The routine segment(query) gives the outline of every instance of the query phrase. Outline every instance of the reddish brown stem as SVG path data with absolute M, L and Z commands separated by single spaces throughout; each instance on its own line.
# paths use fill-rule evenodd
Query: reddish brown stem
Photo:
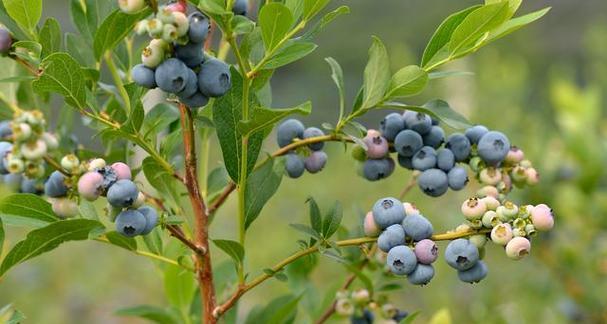
M 214 213 L 225 201 L 229 196 L 236 188 L 236 184 L 234 182 L 230 182 L 224 189 L 220 195 L 221 196 L 217 197 L 209 207 L 208 212 L 209 215 Z
M 205 204 L 201 194 L 198 182 L 195 140 L 195 133 L 190 109 L 180 102 L 179 106 L 185 154 L 185 184 L 187 188 L 194 214 L 195 223 L 194 230 L 194 244 L 205 253 L 195 255 L 197 280 L 198 280 L 203 306 L 203 314 L 202 323 L 213 324 L 218 321 L 213 315 L 213 311 L 216 307 L 215 292 L 213 284 L 213 276 L 211 258 L 209 251 L 208 218 Z

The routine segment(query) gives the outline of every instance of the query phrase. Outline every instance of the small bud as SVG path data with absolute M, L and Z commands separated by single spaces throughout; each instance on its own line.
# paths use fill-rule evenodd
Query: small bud
M 511 164 L 515 164 L 521 162 L 524 158 L 524 152 L 516 146 L 512 145 L 510 149 L 505 158 L 505 162 Z

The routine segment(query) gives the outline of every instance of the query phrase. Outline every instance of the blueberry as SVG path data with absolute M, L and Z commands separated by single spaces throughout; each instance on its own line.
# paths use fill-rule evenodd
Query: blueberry
M 449 187 L 453 190 L 460 190 L 464 188 L 468 182 L 468 177 L 467 172 L 465 168 L 458 166 L 453 167 L 448 173 L 448 183 Z
M 410 284 L 417 285 L 426 285 L 431 281 L 434 276 L 435 272 L 433 266 L 419 263 L 416 267 L 413 272 L 410 273 L 407 277 Z
M 370 181 L 375 181 L 383 179 L 391 175 L 394 170 L 394 162 L 390 157 L 376 160 L 372 159 L 365 161 L 363 165 L 363 174 L 366 179 Z
M 11 121 L 5 120 L 7 121 L 1 121 L 0 124 L 0 139 L 8 137 L 10 137 L 12 134 L 13 133 L 11 125 Z M 7 143 L 5 142 L 0 142 L 1 143 Z
M 111 186 L 107 192 L 107 199 L 110 204 L 115 207 L 128 207 L 132 205 L 138 197 L 139 191 L 136 185 L 133 181 L 124 179 L 117 181 Z
M 0 53 L 5 54 L 9 51 L 12 45 L 12 38 L 8 30 L 0 27 Z
M 440 123 L 439 119 L 437 119 L 433 117 L 431 117 L 432 125 L 435 126 L 439 125 Z
M 138 64 L 132 68 L 131 72 L 131 76 L 134 82 L 138 85 L 150 89 L 157 87 L 156 83 L 154 70 L 151 69 L 142 64 Z
M 41 192 L 40 188 L 38 186 L 38 181 L 35 179 L 29 179 L 24 177 L 21 182 L 21 186 L 20 191 L 21 193 L 40 194 Z
M 206 16 L 199 12 L 194 12 L 188 16 L 189 21 L 189 27 L 188 34 L 190 42 L 197 43 L 203 43 L 206 39 L 209 32 L 210 25 L 209 20 Z
M 321 151 L 314 151 L 314 152 L 304 160 L 304 165 L 306 170 L 311 173 L 313 174 L 318 172 L 322 170 L 324 167 L 327 161 L 327 155 L 325 152 Z
M 396 224 L 388 227 L 381 233 L 377 240 L 378 248 L 382 251 L 386 252 L 390 251 L 393 247 L 405 244 L 405 232 L 400 224 Z
M 416 132 L 412 130 L 403 130 L 397 135 L 394 141 L 394 147 L 396 151 L 401 155 L 405 157 L 412 157 L 418 150 L 422 148 L 423 142 L 421 135 Z
M 422 136 L 423 142 L 425 146 L 430 146 L 436 149 L 441 146 L 444 142 L 445 136 L 444 130 L 439 126 L 432 126 L 431 131 L 426 134 Z
M 415 244 L 414 252 L 418 261 L 423 264 L 430 264 L 434 262 L 438 257 L 438 248 L 435 242 L 429 239 L 423 239 Z
M 452 151 L 448 149 L 442 148 L 437 151 L 437 164 L 438 168 L 446 172 L 449 172 L 455 165 L 455 156 L 454 156 Z
M 307 139 L 307 138 L 323 136 L 324 132 L 318 128 L 314 127 L 309 127 L 304 130 L 303 135 L 303 139 Z M 311 150 L 316 151 L 322 150 L 324 146 L 324 142 L 320 142 L 316 143 L 310 144 L 308 146 Z
M 469 283 L 475 283 L 480 281 L 485 278 L 488 272 L 488 269 L 486 265 L 483 261 L 478 261 L 475 265 L 468 269 L 464 271 L 458 271 L 458 276 L 461 281 Z
M 510 143 L 507 137 L 503 134 L 499 132 L 495 131 L 490 131 L 481 137 L 478 143 L 477 150 L 479 155 L 483 161 L 490 165 L 496 165 L 503 161 L 507 155 L 510 149 Z
M 175 46 L 175 56 L 186 64 L 189 68 L 194 68 L 200 65 L 204 61 L 204 57 L 203 44 L 201 43 L 195 43 L 191 42 L 184 45 Z
M 350 324 L 373 324 L 374 322 L 374 318 L 375 318 L 372 312 L 367 309 L 364 309 L 362 314 L 363 315 L 359 316 L 355 314 L 350 317 Z
M 149 68 L 157 68 L 161 64 L 165 57 L 165 52 L 167 44 L 166 42 L 160 39 L 153 39 L 148 46 L 143 49 L 141 56 L 142 64 Z
M 183 62 L 175 58 L 169 58 L 158 66 L 155 73 L 155 77 L 158 87 L 164 91 L 175 94 L 183 91 L 187 84 L 189 69 Z
M 102 174 L 98 172 L 94 171 L 89 171 L 80 177 L 77 185 L 80 196 L 87 200 L 92 201 L 96 200 L 103 192 L 104 190 L 103 186 L 104 182 L 104 178 Z
M 11 190 L 13 191 L 17 191 L 20 189 L 23 178 L 23 175 L 20 173 L 11 173 L 3 176 L 3 180 L 5 185 Z
M 233 6 L 232 10 L 235 15 L 239 15 L 246 16 L 248 7 L 248 1 L 246 0 L 236 0 Z
M 489 130 L 485 126 L 481 125 L 477 125 L 466 129 L 465 134 L 466 138 L 467 137 L 471 144 L 478 144 L 479 141 L 482 136 L 486 134 Z
M 0 142 L 0 174 L 4 175 L 10 173 L 7 169 L 6 166 L 6 158 L 8 154 L 12 151 L 12 144 L 8 142 Z
M 177 94 L 179 98 L 188 98 L 192 96 L 196 93 L 198 92 L 198 79 L 196 74 L 192 69 L 188 69 L 187 75 L 186 84 L 183 90 Z
M 146 225 L 144 229 L 141 233 L 141 235 L 146 235 L 148 234 L 154 229 L 158 222 L 158 214 L 156 210 L 149 206 L 145 205 L 141 207 L 136 210 L 141 213 L 145 218 L 146 222 Z
M 145 217 L 142 213 L 137 210 L 129 209 L 131 210 L 126 210 L 119 213 L 115 221 L 116 231 L 121 234 L 128 237 L 133 237 L 142 234 L 146 228 L 147 222 Z
M 373 159 L 380 159 L 384 157 L 388 154 L 389 150 L 389 145 L 387 140 L 378 131 L 370 129 L 367 132 L 366 136 L 362 139 L 365 144 L 367 148 L 366 154 L 368 158 Z
M 65 183 L 65 177 L 62 173 L 58 171 L 54 171 L 49 177 L 46 182 L 44 188 L 45 195 L 53 198 L 67 196 L 68 188 Z
M 110 167 L 114 171 L 117 180 L 127 179 L 130 180 L 132 176 L 130 167 L 126 164 L 122 162 L 115 162 L 117 163 L 113 163 Z
M 547 231 L 551 229 L 554 225 L 554 219 L 551 208 L 544 204 L 540 204 L 532 208 L 530 212 L 531 219 L 534 226 L 538 231 Z
M 277 129 L 277 141 L 278 145 L 282 148 L 292 143 L 295 138 L 299 139 L 303 138 L 305 128 L 303 124 L 299 120 L 293 119 L 288 119 L 280 124 Z
M 430 117 L 426 114 L 412 111 L 408 111 L 404 113 L 403 118 L 407 127 L 408 128 L 420 134 L 420 135 L 424 135 L 430 132 L 432 127 L 432 121 Z
M 377 225 L 382 229 L 384 229 L 392 225 L 401 223 L 405 217 L 405 210 L 403 204 L 398 199 L 390 197 L 386 197 L 378 200 L 374 205 L 372 209 L 374 219 Z
M 398 157 L 398 162 L 401 167 L 411 170 L 413 170 L 412 157 L 406 157 L 399 154 L 398 153 L 397 159 Z
M 448 264 L 452 267 L 460 271 L 467 270 L 473 267 L 479 260 L 479 252 L 476 246 L 469 241 L 470 240 L 460 238 L 450 242 L 445 250 L 445 259 Z
M 299 178 L 304 173 L 305 169 L 305 165 L 304 161 L 300 156 L 295 153 L 290 153 L 285 156 L 285 166 L 287 174 L 291 178 Z
M 447 139 L 446 148 L 450 149 L 453 153 L 456 161 L 459 162 L 466 160 L 469 156 L 471 152 L 471 147 L 470 142 L 466 136 L 460 133 L 455 133 L 450 135 Z
M 118 4 L 120 9 L 124 12 L 128 14 L 132 14 L 137 12 L 141 10 L 145 7 L 146 4 L 144 0 L 118 0 Z
M 76 217 L 79 213 L 78 204 L 74 201 L 73 201 L 66 197 L 62 198 L 58 198 L 53 201 L 51 206 L 54 213 L 62 219 L 67 218 Z
M 192 95 L 192 96 L 184 98 L 180 96 L 180 101 L 184 104 L 190 108 L 198 108 L 207 105 L 209 98 L 202 94 L 201 92 L 197 91 L 197 92 Z
M 372 212 L 368 212 L 365 217 L 363 223 L 363 230 L 365 235 L 369 237 L 378 237 L 381 232 L 380 228 L 378 226 L 375 222 Z
M 528 255 L 530 251 L 531 247 L 530 241 L 524 237 L 515 237 L 508 242 L 505 248 L 506 254 L 508 257 L 515 260 L 519 260 Z
M 415 242 L 430 238 L 433 233 L 433 227 L 429 220 L 423 216 L 419 214 L 414 214 L 412 215 L 407 215 L 402 222 L 402 226 L 406 234 L 406 236 L 412 238 Z
M 448 187 L 448 179 L 447 174 L 443 171 L 439 169 L 430 169 L 423 171 L 417 180 L 419 188 L 426 194 L 433 197 L 438 197 L 442 195 L 447 191 Z
M 198 73 L 199 90 L 205 95 L 209 97 L 222 97 L 231 87 L 231 78 L 229 65 L 220 60 L 214 58 L 210 58 L 201 65 L 199 75 Z
M 437 155 L 435 149 L 429 146 L 423 146 L 412 158 L 412 165 L 415 170 L 423 171 L 428 169 L 435 168 L 437 161 Z
M 417 264 L 417 260 L 414 253 L 409 247 L 402 245 L 393 248 L 388 252 L 387 259 L 387 264 L 391 271 L 393 273 L 397 275 L 408 275 L 414 271 Z
M 393 142 L 397 134 L 402 131 L 405 127 L 404 121 L 402 115 L 397 113 L 391 113 L 386 116 L 380 123 L 380 128 L 381 134 L 384 138 L 390 142 Z
M 118 177 L 115 171 L 109 166 L 106 166 L 102 167 L 95 170 L 103 176 L 102 191 L 102 192 L 107 193 L 107 192 L 112 185 L 118 181 Z

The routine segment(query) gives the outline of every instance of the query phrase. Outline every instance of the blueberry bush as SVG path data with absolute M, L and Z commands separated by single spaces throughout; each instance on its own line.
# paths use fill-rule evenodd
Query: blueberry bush
M 0 200 L 0 247 L 4 246 L 4 228 L 13 225 L 29 228 L 28 235 L 1 254 L 0 277 L 21 263 L 56 248 L 65 242 L 91 240 L 125 249 L 155 262 L 171 288 L 168 307 L 136 305 L 118 310 L 120 315 L 141 317 L 158 323 L 229 322 L 264 323 L 294 323 L 301 296 L 281 296 L 240 315 L 236 310 L 241 297 L 271 279 L 286 281 L 292 275 L 284 269 L 294 265 L 305 278 L 317 264 L 313 256 L 318 254 L 346 265 L 351 275 L 321 311 L 310 311 L 309 317 L 318 324 L 339 315 L 355 323 L 409 323 L 417 316 L 389 302 L 389 291 L 399 287 L 404 277 L 410 285 L 428 285 L 436 275 L 433 263 L 443 259 L 463 283 L 478 283 L 490 274 L 490 265 L 483 260 L 488 241 L 503 247 L 506 256 L 516 261 L 530 254 L 532 240 L 555 225 L 549 205 L 514 202 L 509 194 L 514 190 L 539 184 L 539 172 L 521 150 L 501 131 L 474 124 L 439 98 L 420 104 L 407 104 L 434 80 L 465 74 L 443 67 L 543 17 L 549 8 L 517 16 L 521 0 L 490 0 L 447 16 L 430 38 L 419 62 L 392 72 L 386 47 L 378 37 L 372 37 L 360 91 L 347 101 L 342 68 L 334 58 L 325 58 L 337 90 L 337 120 L 309 127 L 291 116 L 311 114 L 310 101 L 280 108 L 272 107 L 271 79 L 276 70 L 305 57 L 316 49 L 314 38 L 334 20 L 349 12 L 348 6 L 333 7 L 330 0 L 245 1 L 239 0 L 158 1 L 154 0 L 70 1 L 70 14 L 77 33 L 63 33 L 60 23 L 51 16 L 41 23 L 43 0 L 15 1 L 3 0 L 0 9 L 0 52 L 21 66 L 11 77 L 0 81 L 18 85 L 13 94 L 0 96 L 3 120 L 0 124 L 0 170 L 4 184 L 16 192 Z M 342 142 L 358 165 L 354 172 L 371 182 L 391 177 L 397 165 L 410 171 L 411 178 L 401 193 L 377 192 L 376 202 L 360 218 L 359 227 L 349 230 L 340 224 L 344 216 L 340 201 L 323 212 L 313 197 L 308 198 L 309 221 L 278 225 L 275 230 L 295 229 L 304 235 L 296 252 L 266 269 L 247 269 L 247 250 L 261 247 L 246 240 L 246 234 L 280 186 L 283 175 L 293 179 L 321 172 L 329 161 L 324 142 Z M 432 217 L 404 197 L 415 188 L 435 199 L 452 191 L 465 190 L 470 178 L 482 186 L 461 204 L 461 226 L 441 231 L 432 226 Z M 104 147 L 87 149 L 69 132 L 48 127 L 55 100 L 64 100 L 59 119 L 66 124 L 78 117 L 95 132 Z M 212 221 L 224 203 L 234 193 L 238 201 L 233 240 L 214 237 Z M 217 138 L 223 157 L 222 166 L 209 171 L 208 145 Z M 356 121 L 366 113 L 381 109 L 389 111 L 372 129 Z M 21 321 L 23 315 L 7 306 L 0 313 L 14 323 Z M 227 266 L 214 264 L 212 249 L 226 254 L 231 260 Z M 275 142 L 279 149 L 262 154 L 263 143 Z M 365 288 L 350 288 L 357 279 Z M 439 241 L 447 241 L 445 248 L 439 248 Z

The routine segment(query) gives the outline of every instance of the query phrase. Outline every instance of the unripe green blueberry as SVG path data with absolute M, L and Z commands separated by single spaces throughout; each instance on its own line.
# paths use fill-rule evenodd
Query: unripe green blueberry
M 96 171 L 89 171 L 81 176 L 78 182 L 78 193 L 85 199 L 89 201 L 93 201 L 99 198 L 99 197 L 103 192 L 103 188 L 104 178 L 102 174 Z
M 163 28 L 164 25 L 160 19 L 155 18 L 151 18 L 146 21 L 146 28 L 150 37 L 155 38 L 159 38 L 162 36 Z
M 167 42 L 172 42 L 178 39 L 179 37 L 177 30 L 177 29 L 174 25 L 170 24 L 166 24 L 163 26 L 162 39 Z
M 513 203 L 509 201 L 506 201 L 505 203 L 500 206 L 496 209 L 496 212 L 500 218 L 500 220 L 504 222 L 512 219 L 515 218 L 518 213 L 518 206 Z
M 153 69 L 157 67 L 162 63 L 164 59 L 165 53 L 164 49 L 160 46 L 152 46 L 151 42 L 150 45 L 144 48 L 142 52 L 141 57 L 142 64 L 149 68 Z
M 477 195 L 480 197 L 485 197 L 490 196 L 496 198 L 498 198 L 499 194 L 499 192 L 496 187 L 492 186 L 485 186 L 483 187 L 477 191 Z
M 164 24 L 173 24 L 175 20 L 175 18 L 173 15 L 173 11 L 165 6 L 159 8 L 156 17 L 161 20 Z
M 370 294 L 368 290 L 366 289 L 359 289 L 352 292 L 352 300 L 357 304 L 365 306 L 370 300 Z
M 497 184 L 502 180 L 502 176 L 498 169 L 497 169 L 493 167 L 488 167 L 483 169 L 482 169 L 479 174 L 479 178 L 481 182 L 482 183 L 488 185 L 493 185 L 493 186 Z
M 146 19 L 144 20 L 142 20 L 137 23 L 134 30 L 137 35 L 142 35 L 146 33 L 148 33 L 148 20 Z
M 459 225 L 455 228 L 455 232 L 467 232 L 471 230 L 472 229 L 470 225 L 466 223 L 464 223 Z
M 541 231 L 547 231 L 551 229 L 554 225 L 554 219 L 552 214 L 552 210 L 545 204 L 541 204 L 534 207 L 531 213 L 531 219 L 534 226 L 536 230 Z
M 515 184 L 521 184 L 526 182 L 527 176 L 526 170 L 523 166 L 517 165 L 512 169 L 510 173 L 512 180 Z
M 54 150 L 58 148 L 59 146 L 59 142 L 56 136 L 53 134 L 46 132 L 44 132 L 41 136 L 41 138 L 45 143 L 47 147 L 48 150 Z
M 6 168 L 10 173 L 14 174 L 23 172 L 25 168 L 25 164 L 24 164 L 23 160 L 15 156 L 11 153 L 7 157 L 4 163 Z
M 143 9 L 146 5 L 144 0 L 118 0 L 118 4 L 121 11 L 128 14 L 132 14 L 137 12 Z
M 352 148 L 352 152 L 351 153 L 353 158 L 357 161 L 361 162 L 365 162 L 367 159 L 366 151 L 365 150 L 362 146 L 356 145 L 355 144 Z
M 420 214 L 420 210 L 413 204 L 408 202 L 404 202 L 403 205 L 404 209 L 405 207 L 405 212 L 407 216 L 413 215 Z
M 178 37 L 184 36 L 188 33 L 189 25 L 189 21 L 187 17 L 184 13 L 177 11 L 173 11 L 172 16 L 173 14 L 174 20 L 174 25 L 176 26 L 176 30 Z
M 471 158 L 468 164 L 472 171 L 476 173 L 478 173 L 484 165 L 484 163 L 480 157 L 476 156 L 475 156 Z
M 105 168 L 106 166 L 106 162 L 104 159 L 98 158 L 97 158 L 90 160 L 88 163 L 88 171 L 93 171 Z
M 531 245 L 530 241 L 524 237 L 515 237 L 509 241 L 505 248 L 506 254 L 510 259 L 519 260 L 526 256 L 530 253 Z
M 515 228 L 524 229 L 526 225 L 526 221 L 524 219 L 520 218 L 516 218 L 512 223 L 513 228 Z
M 29 142 L 25 143 L 20 147 L 20 151 L 24 158 L 31 160 L 36 160 L 40 159 L 46 155 L 47 151 L 47 147 L 44 141 L 39 139 L 33 142 Z
M 500 203 L 495 197 L 491 196 L 487 196 L 483 198 L 480 199 L 482 200 L 487 208 L 487 210 L 491 210 L 495 211 L 501 204 Z
M 540 178 L 539 174 L 535 168 L 534 168 L 531 167 L 526 169 L 526 184 L 531 185 L 531 186 L 535 185 L 540 182 Z
M 473 220 L 467 220 L 467 222 L 471 228 L 476 229 L 480 229 L 484 226 L 483 225 L 481 218 Z
M 478 234 L 480 235 L 473 235 L 469 237 L 470 242 L 475 245 L 478 249 L 480 249 L 484 247 L 487 241 L 487 239 L 486 235 L 482 235 Z
M 506 245 L 513 237 L 512 229 L 510 224 L 506 223 L 496 225 L 492 230 L 491 233 L 491 240 L 495 243 L 499 245 Z
M 513 228 L 512 233 L 513 231 L 513 237 L 526 237 L 527 235 L 527 234 L 524 229 L 525 228 Z
M 26 177 L 34 179 L 42 178 L 44 176 L 46 168 L 45 168 L 44 164 L 42 164 L 40 160 L 29 160 L 31 161 L 26 161 L 25 165 L 24 174 Z
M 487 206 L 486 206 L 484 201 L 475 197 L 467 199 L 461 206 L 461 211 L 465 217 L 469 220 L 474 220 L 481 219 L 483 215 L 487 210 Z
M 381 306 L 381 313 L 383 317 L 387 319 L 391 319 L 392 318 L 398 314 L 398 310 L 393 304 L 387 303 Z
M 535 226 L 532 224 L 527 224 L 524 229 L 528 236 L 535 236 L 537 232 L 536 233 Z
M 365 235 L 369 237 L 377 237 L 381 233 L 381 229 L 379 227 L 375 222 L 372 212 L 368 212 L 365 217 L 364 219 L 364 223 L 363 227 Z
M 533 165 L 531 161 L 526 159 L 523 160 L 518 164 L 522 167 L 526 169 L 526 168 L 530 168 L 534 166 Z
M 32 134 L 32 130 L 29 124 L 23 123 L 16 123 L 18 124 L 13 123 L 13 135 L 16 141 L 24 141 L 30 138 Z
M 71 218 L 77 216 L 79 213 L 78 204 L 68 198 L 55 198 L 52 204 L 52 209 L 55 214 L 61 218 Z
M 349 316 L 353 314 L 355 310 L 355 308 L 351 300 L 347 298 L 342 298 L 344 299 L 339 299 L 336 301 L 335 308 L 337 314 L 343 316 Z
M 533 209 L 533 206 L 531 205 L 524 205 L 519 207 L 518 217 L 523 219 L 527 219 L 530 216 Z

